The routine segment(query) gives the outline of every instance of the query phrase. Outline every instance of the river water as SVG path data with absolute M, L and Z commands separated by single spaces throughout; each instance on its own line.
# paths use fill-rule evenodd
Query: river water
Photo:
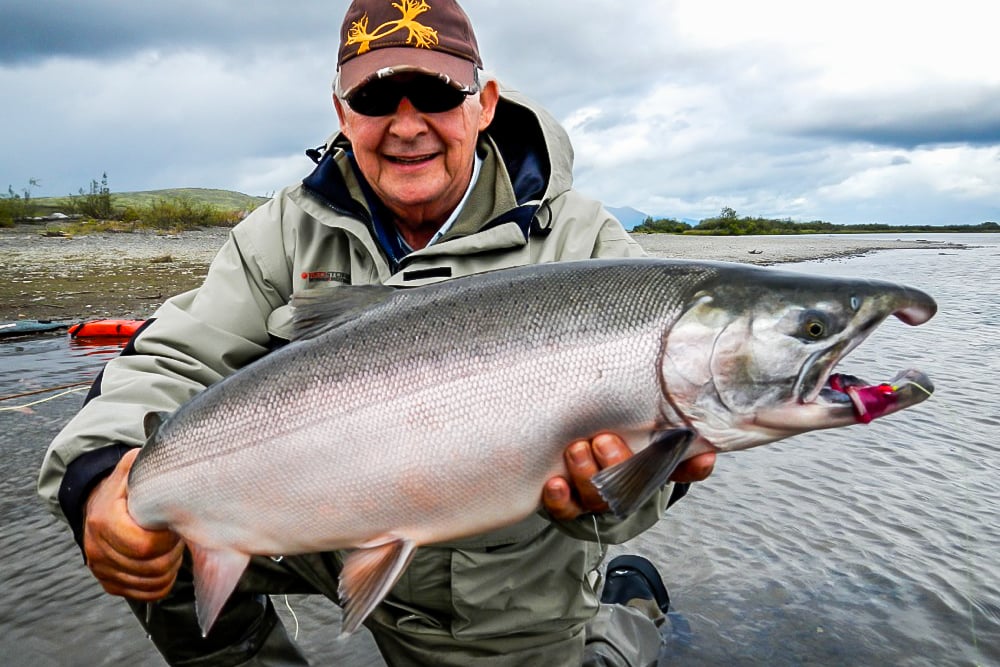
M 721 456 L 715 473 L 680 502 L 657 527 L 614 552 L 638 552 L 654 560 L 664 574 L 675 607 L 666 665 L 1000 665 L 1000 400 L 1000 237 L 926 234 L 927 239 L 973 244 L 962 250 L 892 250 L 846 260 L 793 264 L 782 268 L 833 275 L 877 277 L 909 284 L 931 293 L 939 302 L 939 315 L 922 327 L 910 328 L 894 320 L 886 323 L 840 367 L 874 383 L 909 367 L 920 367 L 936 382 L 935 396 L 919 406 L 868 425 L 802 435 L 767 447 Z M 104 594 L 87 572 L 67 530 L 44 510 L 34 493 L 35 476 L 46 445 L 79 406 L 83 392 L 52 397 L 71 388 L 0 402 L 0 591 L 0 656 L 10 665 L 129 665 L 162 664 L 123 604 Z M 0 396 L 88 381 L 118 347 L 80 347 L 59 335 L 0 343 Z M 338 643 L 339 611 L 327 600 L 296 596 L 276 603 L 289 628 L 298 623 L 300 642 L 316 664 L 382 665 L 364 632 Z M 45 398 L 52 400 L 18 410 L 5 409 Z

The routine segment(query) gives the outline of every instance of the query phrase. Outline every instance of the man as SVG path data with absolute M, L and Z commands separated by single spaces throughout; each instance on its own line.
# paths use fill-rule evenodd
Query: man
M 318 166 L 302 183 L 286 189 L 238 225 L 212 265 L 202 287 L 166 302 L 96 382 L 85 406 L 52 443 L 40 473 L 39 492 L 72 527 L 90 569 L 108 593 L 126 597 L 166 660 L 187 665 L 306 664 L 282 628 L 265 593 L 318 592 L 335 599 L 340 557 L 334 553 L 297 555 L 279 560 L 256 557 L 208 636 L 201 639 L 194 614 L 191 578 L 180 538 L 169 531 L 145 531 L 127 513 L 127 473 L 144 438 L 142 419 L 150 411 L 172 411 L 202 389 L 260 357 L 288 338 L 291 293 L 331 282 L 411 286 L 499 268 L 559 260 L 641 255 L 640 249 L 601 206 L 571 190 L 571 151 L 566 135 L 549 115 L 514 93 L 501 93 L 496 81 L 481 82 L 479 49 L 468 17 L 454 1 L 355 0 L 349 8 L 342 28 L 334 102 L 342 130 L 320 150 L 311 152 Z M 631 455 L 621 438 L 601 433 L 590 440 L 566 444 L 567 477 L 549 479 L 541 494 L 545 510 L 509 528 L 455 543 L 420 548 L 398 584 L 366 622 L 389 664 L 519 665 L 638 664 L 654 660 L 660 640 L 650 616 L 630 607 L 598 604 L 594 576 L 607 545 L 632 538 L 656 522 L 672 497 L 682 496 L 684 485 L 667 488 L 625 521 L 613 518 L 589 482 L 594 473 Z M 709 475 L 715 459 L 707 454 L 680 467 L 673 481 L 694 482 Z M 655 579 L 636 596 L 655 604 L 657 575 L 632 562 L 633 582 Z M 629 598 L 637 589 L 616 584 Z

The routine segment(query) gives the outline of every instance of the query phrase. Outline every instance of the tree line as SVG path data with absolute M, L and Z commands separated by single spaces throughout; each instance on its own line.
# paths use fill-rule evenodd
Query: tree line
M 908 225 L 904 226 L 875 223 L 840 225 L 818 220 L 805 222 L 738 215 L 732 207 L 723 207 L 718 216 L 703 219 L 694 225 L 671 218 L 654 219 L 649 217 L 642 223 L 633 228 L 632 232 L 647 233 L 722 235 L 738 236 L 755 235 L 855 233 L 942 232 L 1000 232 L 1000 224 L 991 221 L 975 225 Z

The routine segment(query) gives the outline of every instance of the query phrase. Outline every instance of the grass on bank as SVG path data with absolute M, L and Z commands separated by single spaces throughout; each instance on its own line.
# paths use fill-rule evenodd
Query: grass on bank
M 9 186 L 7 195 L 0 195 L 0 227 L 11 227 L 17 222 L 30 222 L 36 218 L 45 218 L 47 233 L 66 234 L 70 235 L 98 231 L 130 232 L 140 230 L 152 230 L 176 232 L 199 227 L 232 226 L 267 199 L 230 191 L 196 188 L 186 188 L 125 193 L 112 193 L 105 173 L 100 181 L 92 180 L 88 191 L 80 190 L 79 194 L 62 197 L 32 198 L 31 189 L 37 185 L 37 180 L 31 179 L 28 187 L 17 193 Z M 58 213 L 69 217 L 53 222 L 52 216 Z

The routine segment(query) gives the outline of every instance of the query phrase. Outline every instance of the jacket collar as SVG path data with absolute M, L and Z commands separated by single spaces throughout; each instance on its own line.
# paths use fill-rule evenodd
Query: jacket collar
M 548 113 L 516 93 L 504 90 L 499 101 L 493 123 L 481 137 L 478 148 L 492 171 L 491 177 L 481 178 L 474 191 L 477 203 L 466 208 L 478 209 L 462 216 L 444 240 L 481 232 L 512 222 L 518 226 L 526 243 L 531 233 L 547 233 L 536 221 L 536 213 L 546 200 L 571 187 L 572 150 L 566 133 Z M 393 269 L 397 268 L 403 256 L 390 225 L 391 216 L 365 181 L 356 166 L 349 141 L 342 133 L 337 133 L 322 151 L 308 151 L 318 165 L 302 182 L 304 188 L 336 212 L 362 221 L 382 247 Z M 487 210 L 483 210 L 483 200 L 488 200 Z M 492 193 L 482 190 L 493 187 Z

